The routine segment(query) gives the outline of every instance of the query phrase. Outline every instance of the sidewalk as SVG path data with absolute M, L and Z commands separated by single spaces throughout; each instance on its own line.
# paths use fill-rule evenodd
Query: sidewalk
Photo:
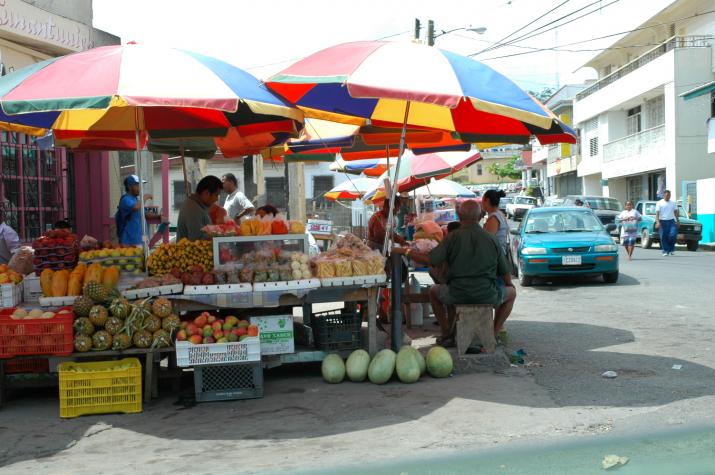
M 711 251 L 715 251 L 715 242 L 710 242 L 712 243 L 700 243 L 698 248 L 700 249 L 698 250 Z

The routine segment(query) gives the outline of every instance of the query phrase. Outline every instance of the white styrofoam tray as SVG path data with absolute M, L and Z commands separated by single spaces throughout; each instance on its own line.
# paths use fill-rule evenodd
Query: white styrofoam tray
M 203 285 L 185 285 L 183 291 L 184 295 L 201 295 L 222 294 L 253 292 L 253 286 L 249 283 L 240 283 L 238 284 Z
M 253 290 L 256 292 L 263 292 L 281 290 L 288 290 L 309 289 L 318 288 L 322 285 L 320 279 L 315 278 L 311 279 L 306 279 L 286 281 L 271 282 L 253 283 Z
M 39 297 L 39 303 L 41 307 L 58 307 L 69 306 L 73 305 L 76 298 L 76 296 L 67 296 L 63 297 Z
M 201 344 L 193 344 L 187 341 L 176 341 L 175 347 L 176 351 L 177 366 L 181 367 L 228 364 L 256 361 L 261 361 L 261 355 L 260 351 L 261 347 L 259 337 L 251 337 L 239 342 L 223 343 Z
M 321 285 L 324 287 L 351 286 L 360 285 L 366 285 L 377 284 L 386 282 L 386 274 L 380 274 L 378 275 L 358 276 L 346 277 L 326 278 L 320 279 Z
M 183 289 L 183 284 L 176 284 L 172 285 L 148 288 L 126 290 L 122 291 L 122 295 L 126 298 L 131 300 L 132 299 L 146 298 L 156 296 L 164 295 L 181 294 Z

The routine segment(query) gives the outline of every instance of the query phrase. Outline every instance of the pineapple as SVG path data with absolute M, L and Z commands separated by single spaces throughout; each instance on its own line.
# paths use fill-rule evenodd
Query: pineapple
M 131 337 L 136 332 L 143 328 L 144 322 L 147 318 L 151 316 L 150 310 L 149 310 L 143 305 L 134 305 L 131 312 L 125 321 L 125 325 L 124 329 Z
M 126 299 L 120 297 L 113 300 L 112 301 L 109 308 L 110 312 L 113 316 L 122 320 L 126 319 L 132 309 L 132 307 Z
M 152 334 L 145 330 L 140 330 L 135 332 L 133 336 L 132 340 L 135 346 L 139 348 L 148 348 L 152 343 L 153 338 Z
M 149 315 L 144 321 L 143 328 L 149 332 L 153 333 L 162 328 L 162 323 L 160 318 L 154 315 Z
M 126 332 L 120 332 L 113 336 L 112 349 L 115 350 L 123 350 L 129 348 L 132 344 L 132 340 Z
M 73 309 L 76 316 L 83 317 L 87 317 L 94 303 L 91 298 L 87 297 L 83 295 L 79 295 L 74 301 Z
M 100 305 L 96 305 L 92 307 L 89 313 L 89 318 L 92 323 L 95 327 L 104 327 L 108 318 L 108 311 L 104 306 Z
M 108 318 L 104 326 L 108 333 L 113 336 L 121 332 L 124 326 L 124 322 L 120 319 L 113 316 Z
M 108 289 L 100 283 L 92 281 L 85 285 L 83 290 L 83 294 L 87 297 L 91 298 L 94 302 L 98 303 L 102 303 L 106 301 L 109 295 Z
M 164 297 L 158 297 L 152 304 L 152 312 L 160 318 L 164 318 L 170 315 L 172 311 L 172 305 L 170 301 Z
M 74 337 L 74 347 L 77 352 L 86 352 L 90 350 L 92 346 L 92 338 L 84 334 L 78 334 Z
M 173 314 L 172 314 L 162 320 L 162 329 L 170 333 L 179 328 L 181 324 L 179 317 Z
M 107 331 L 103 330 L 98 330 L 92 337 L 92 343 L 93 349 L 100 350 L 108 350 L 112 345 L 112 337 Z
M 153 337 L 152 348 L 161 348 L 171 346 L 171 340 L 169 334 L 164 330 L 159 329 L 153 333 Z
M 75 319 L 74 326 L 76 333 L 81 335 L 90 336 L 94 333 L 95 329 L 94 325 L 92 323 L 89 318 L 85 317 L 80 317 Z

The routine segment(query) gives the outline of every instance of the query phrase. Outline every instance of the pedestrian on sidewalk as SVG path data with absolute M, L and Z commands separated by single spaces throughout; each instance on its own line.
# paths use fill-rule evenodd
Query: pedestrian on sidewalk
M 625 209 L 619 214 L 618 218 L 621 224 L 621 234 L 620 239 L 627 252 L 629 260 L 632 260 L 634 249 L 638 234 L 638 224 L 642 219 L 642 215 L 638 211 L 633 209 L 633 203 L 629 199 L 625 204 Z
M 679 216 L 677 204 L 671 201 L 671 191 L 665 190 L 663 198 L 656 204 L 656 213 L 655 228 L 659 229 L 660 241 L 662 252 L 662 256 L 675 255 L 675 244 L 677 236 L 677 232 L 679 227 Z

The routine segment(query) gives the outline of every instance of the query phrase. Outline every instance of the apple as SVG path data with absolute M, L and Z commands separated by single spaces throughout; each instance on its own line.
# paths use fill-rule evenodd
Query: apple
M 222 337 L 218 339 L 217 338 L 217 343 L 228 343 L 229 341 L 226 337 Z
M 205 313 L 203 313 L 194 319 L 194 323 L 197 327 L 202 328 L 207 324 L 207 317 Z
M 223 332 L 220 330 L 215 330 L 212 335 L 214 339 L 218 341 L 220 339 L 224 337 Z
M 214 331 L 219 331 L 223 330 L 223 324 L 219 321 L 214 321 L 211 325 Z
M 238 327 L 244 328 L 248 328 L 249 325 L 250 327 L 250 322 L 246 320 L 240 320 L 238 323 Z
M 212 335 L 214 330 L 209 326 L 204 326 L 206 327 L 203 327 L 202 333 L 204 337 L 208 337 Z
M 237 330 L 237 335 L 240 337 L 247 335 L 247 328 L 245 327 L 239 327 Z
M 201 330 L 198 326 L 193 323 L 189 323 L 186 327 L 186 330 L 187 334 L 192 335 L 196 335 L 201 334 Z
M 231 333 L 225 338 L 227 338 L 229 342 L 237 342 L 239 338 L 238 335 L 234 334 L 235 333 Z
M 203 341 L 204 344 L 212 344 L 216 342 L 216 341 L 213 336 L 208 336 L 204 338 Z
M 236 327 L 239 321 L 239 320 L 237 317 L 233 316 L 227 316 L 225 320 L 225 323 L 228 324 L 228 323 L 232 324 L 232 326 Z
M 177 332 L 176 339 L 178 341 L 186 341 L 187 339 L 187 335 L 186 331 L 182 329 Z
M 191 335 L 193 336 L 189 337 L 188 341 L 194 344 L 202 344 L 203 342 L 203 338 L 199 335 Z
M 223 330 L 225 331 L 229 331 L 234 328 L 234 324 L 230 323 L 231 322 L 227 322 L 223 324 Z

